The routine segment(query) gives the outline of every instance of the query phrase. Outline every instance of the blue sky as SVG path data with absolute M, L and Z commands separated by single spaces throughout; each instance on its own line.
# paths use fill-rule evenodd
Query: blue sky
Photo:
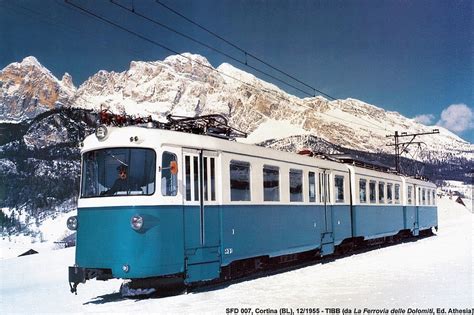
M 304 82 L 336 98 L 356 98 L 388 110 L 397 111 L 408 117 L 417 117 L 425 123 L 444 125 L 470 142 L 474 143 L 473 48 L 473 1 L 383 1 L 377 0 L 361 1 L 205 0 L 159 0 L 212 30 L 233 43 Z M 12 1 L 0 0 L 0 68 L 31 54 L 60 78 L 64 72 L 70 72 L 77 86 L 100 69 L 122 71 L 127 69 L 131 60 L 161 60 L 172 53 L 82 13 L 60 0 Z M 249 72 L 253 71 L 209 49 L 192 42 L 121 9 L 108 1 L 69 0 L 176 51 L 203 54 L 215 67 L 225 61 Z M 129 7 L 133 4 L 135 10 L 221 50 L 239 60 L 244 61 L 245 55 L 173 14 L 151 0 L 114 0 Z M 276 76 L 281 76 L 250 58 L 250 64 Z M 288 92 L 300 96 L 307 96 L 283 84 L 275 83 Z M 260 78 L 271 81 L 268 77 L 257 74 Z

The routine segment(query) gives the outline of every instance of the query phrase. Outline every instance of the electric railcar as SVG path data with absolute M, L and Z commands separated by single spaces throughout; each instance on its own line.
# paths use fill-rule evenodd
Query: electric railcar
M 72 292 L 76 292 L 78 284 L 94 278 L 101 280 L 116 278 L 137 280 L 153 279 L 156 284 L 176 281 L 188 285 L 210 280 L 226 278 L 246 268 L 251 268 L 276 258 L 282 261 L 291 259 L 302 253 L 314 252 L 322 256 L 333 254 L 337 249 L 354 240 L 374 240 L 406 233 L 414 236 L 438 226 L 434 184 L 424 181 L 323 159 L 288 153 L 207 136 L 164 130 L 129 126 L 125 127 L 110 127 L 86 138 L 82 150 L 82 175 L 77 217 L 68 219 L 68 227 L 77 230 L 75 266 L 69 267 L 69 281 Z M 127 172 L 126 178 L 120 178 L 124 168 Z M 125 180 L 124 185 L 118 185 L 117 180 Z

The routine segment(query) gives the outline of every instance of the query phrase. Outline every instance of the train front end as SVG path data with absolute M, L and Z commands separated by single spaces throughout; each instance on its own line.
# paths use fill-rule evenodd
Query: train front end
M 127 127 L 125 128 L 107 128 L 105 134 L 101 133 L 86 138 L 82 152 L 81 185 L 77 216 L 68 219 L 68 228 L 77 232 L 75 265 L 69 268 L 69 281 L 72 293 L 76 293 L 78 284 L 91 279 L 104 280 L 115 278 L 130 279 L 161 279 L 165 282 L 174 279 L 179 282 L 184 274 L 183 231 L 183 222 L 182 205 L 164 205 L 160 200 L 160 192 L 168 187 L 157 188 L 157 179 L 168 178 L 169 187 L 177 187 L 173 183 L 177 178 L 177 162 L 171 158 L 165 162 L 160 152 L 156 137 L 151 137 L 146 128 Z M 170 166 L 163 167 L 163 163 Z

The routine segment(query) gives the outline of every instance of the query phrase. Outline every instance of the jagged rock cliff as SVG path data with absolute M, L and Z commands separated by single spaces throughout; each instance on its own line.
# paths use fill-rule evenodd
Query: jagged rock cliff
M 35 117 L 39 114 L 52 109 L 57 108 L 70 103 L 70 99 L 74 96 L 76 89 L 72 82 L 72 77 L 66 73 L 60 82 L 52 73 L 39 63 L 37 59 L 33 57 L 25 57 L 21 63 L 13 63 L 4 68 L 0 73 L 0 121 L 17 122 Z

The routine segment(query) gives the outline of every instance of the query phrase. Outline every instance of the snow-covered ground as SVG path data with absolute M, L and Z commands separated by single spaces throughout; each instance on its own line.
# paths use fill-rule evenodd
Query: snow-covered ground
M 447 180 L 445 182 L 444 180 L 445 187 L 444 185 L 441 189 L 445 194 L 449 195 L 452 193 L 458 192 L 460 193 L 467 198 L 471 198 L 471 200 L 474 196 L 473 194 L 474 192 L 473 188 L 474 186 L 471 184 L 466 184 L 461 181 Z
M 67 267 L 74 263 L 74 248 L 40 252 L 41 254 L 0 260 L 0 310 L 1 314 L 20 313 L 138 313 L 182 314 L 209 313 L 226 314 L 227 308 L 251 308 L 256 315 L 258 309 L 278 309 L 282 307 L 292 308 L 296 315 L 296 308 L 303 307 L 320 308 L 323 314 L 328 307 L 382 309 L 403 308 L 406 315 L 409 308 L 447 308 L 474 308 L 474 278 L 473 263 L 474 215 L 464 207 L 447 198 L 439 200 L 439 232 L 437 236 L 384 248 L 344 258 L 325 264 L 318 264 L 279 274 L 230 284 L 222 288 L 157 299 L 137 300 L 121 298 L 118 292 L 121 280 L 91 281 L 78 287 L 78 296 L 69 293 Z M 8 251 L 7 247 L 1 246 L 2 256 Z
M 31 249 L 32 249 L 40 253 L 49 252 L 60 247 L 56 242 L 61 240 L 72 233 L 67 229 L 66 224 L 67 218 L 77 214 L 76 210 L 66 212 L 59 212 L 55 215 L 49 217 L 42 222 L 37 226 L 33 223 L 29 225 L 29 229 L 34 232 L 36 232 L 34 236 L 28 235 L 13 235 L 9 237 L 6 235 L 0 238 L 0 260 L 15 257 Z M 22 216 L 15 216 L 24 224 L 26 218 L 26 214 L 23 210 Z M 11 215 L 11 209 L 3 208 L 2 210 L 6 215 Z

